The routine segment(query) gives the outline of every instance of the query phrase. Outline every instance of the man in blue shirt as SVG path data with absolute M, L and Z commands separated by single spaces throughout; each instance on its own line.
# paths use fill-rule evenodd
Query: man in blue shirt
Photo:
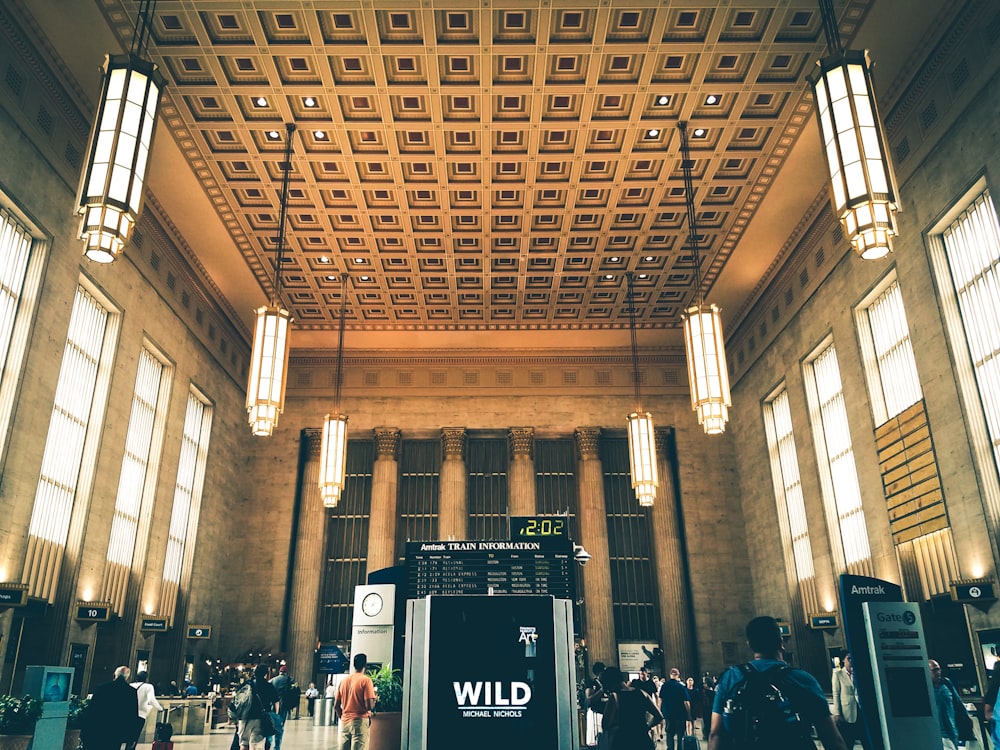
M 830 713 L 825 694 L 816 679 L 808 673 L 799 669 L 789 668 L 784 674 L 787 682 L 796 688 L 786 696 L 791 703 L 791 707 L 803 720 L 814 726 L 825 750 L 848 750 Z M 714 702 L 707 750 L 722 750 L 727 747 L 741 750 L 740 738 L 735 737 L 726 719 L 727 706 L 737 693 L 740 685 L 747 677 L 742 667 L 736 666 L 725 671 L 719 681 Z M 746 631 L 747 642 L 753 654 L 753 660 L 744 666 L 758 672 L 764 672 L 773 667 L 788 667 L 783 658 L 783 641 L 779 624 L 773 617 L 756 617 L 747 624 Z M 808 746 L 813 746 L 810 738 Z
M 934 660 L 929 660 L 929 669 L 931 674 L 934 696 L 937 704 L 943 750 L 953 750 L 957 747 L 958 739 L 958 733 L 955 715 L 955 707 L 953 701 L 953 695 L 949 685 L 944 681 L 940 664 Z

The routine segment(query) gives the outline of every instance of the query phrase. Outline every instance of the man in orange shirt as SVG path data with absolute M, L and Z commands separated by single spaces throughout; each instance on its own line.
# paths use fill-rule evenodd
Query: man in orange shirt
M 340 750 L 365 750 L 368 746 L 371 717 L 371 712 L 375 704 L 376 698 L 373 682 L 364 672 L 368 661 L 365 653 L 357 653 L 353 659 L 354 673 L 342 681 L 338 687 L 336 695 L 334 709 L 340 725 Z

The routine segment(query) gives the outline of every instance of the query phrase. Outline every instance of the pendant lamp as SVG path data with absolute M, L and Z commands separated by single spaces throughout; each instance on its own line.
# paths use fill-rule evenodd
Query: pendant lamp
M 687 308 L 683 314 L 684 334 L 692 407 L 697 413 L 699 422 L 707 434 L 719 434 L 725 431 L 731 399 L 720 310 L 715 304 L 706 304 L 701 288 L 699 237 L 697 229 L 692 176 L 692 163 L 687 135 L 686 123 L 682 122 L 678 124 L 681 136 L 682 161 L 689 232 L 689 239 L 694 261 L 696 302 Z
M 319 488 L 324 507 L 336 508 L 344 486 L 347 444 L 347 427 L 348 417 L 341 413 L 341 385 L 343 373 L 343 351 L 344 331 L 348 285 L 348 277 L 345 273 L 342 278 L 341 306 L 340 310 L 334 412 L 325 416 L 322 434 L 319 475 Z
M 246 406 L 252 433 L 256 436 L 270 436 L 277 425 L 279 414 L 283 412 L 290 346 L 289 329 L 291 321 L 290 312 L 281 305 L 280 298 L 281 279 L 285 241 L 288 195 L 295 125 L 289 122 L 286 126 L 285 159 L 281 167 L 284 171 L 281 191 L 276 254 L 275 277 L 270 304 L 261 307 L 256 310 L 256 320 L 248 383 Z
M 165 82 L 156 65 L 143 57 L 148 45 L 151 23 L 155 8 L 156 0 L 141 0 L 130 51 L 123 55 L 107 55 L 104 62 L 102 89 L 77 196 L 77 213 L 82 215 L 80 237 L 84 242 L 84 256 L 95 262 L 110 263 L 120 255 L 142 209 L 146 176 L 156 123 L 157 111 Z
M 651 414 L 642 409 L 636 337 L 634 279 L 632 272 L 626 274 L 627 281 L 632 363 L 632 375 L 636 407 L 635 411 L 627 416 L 627 429 L 632 485 L 640 506 L 646 507 L 654 505 L 658 482 L 654 427 Z

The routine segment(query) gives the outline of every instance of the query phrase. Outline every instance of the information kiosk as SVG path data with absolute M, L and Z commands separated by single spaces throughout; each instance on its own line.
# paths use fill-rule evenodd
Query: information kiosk
M 53 748 L 62 748 L 69 712 L 71 687 L 73 680 L 74 668 L 57 666 L 33 666 L 26 666 L 23 687 L 24 693 L 42 701 L 42 715 L 35 727 L 32 747 L 38 750 L 49 750 Z

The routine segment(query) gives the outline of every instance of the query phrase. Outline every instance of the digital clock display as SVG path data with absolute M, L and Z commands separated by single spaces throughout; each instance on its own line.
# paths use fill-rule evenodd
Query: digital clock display
M 510 522 L 510 536 L 511 540 L 542 537 L 568 538 L 568 526 L 566 517 L 558 516 L 535 516 L 531 517 L 511 517 Z

